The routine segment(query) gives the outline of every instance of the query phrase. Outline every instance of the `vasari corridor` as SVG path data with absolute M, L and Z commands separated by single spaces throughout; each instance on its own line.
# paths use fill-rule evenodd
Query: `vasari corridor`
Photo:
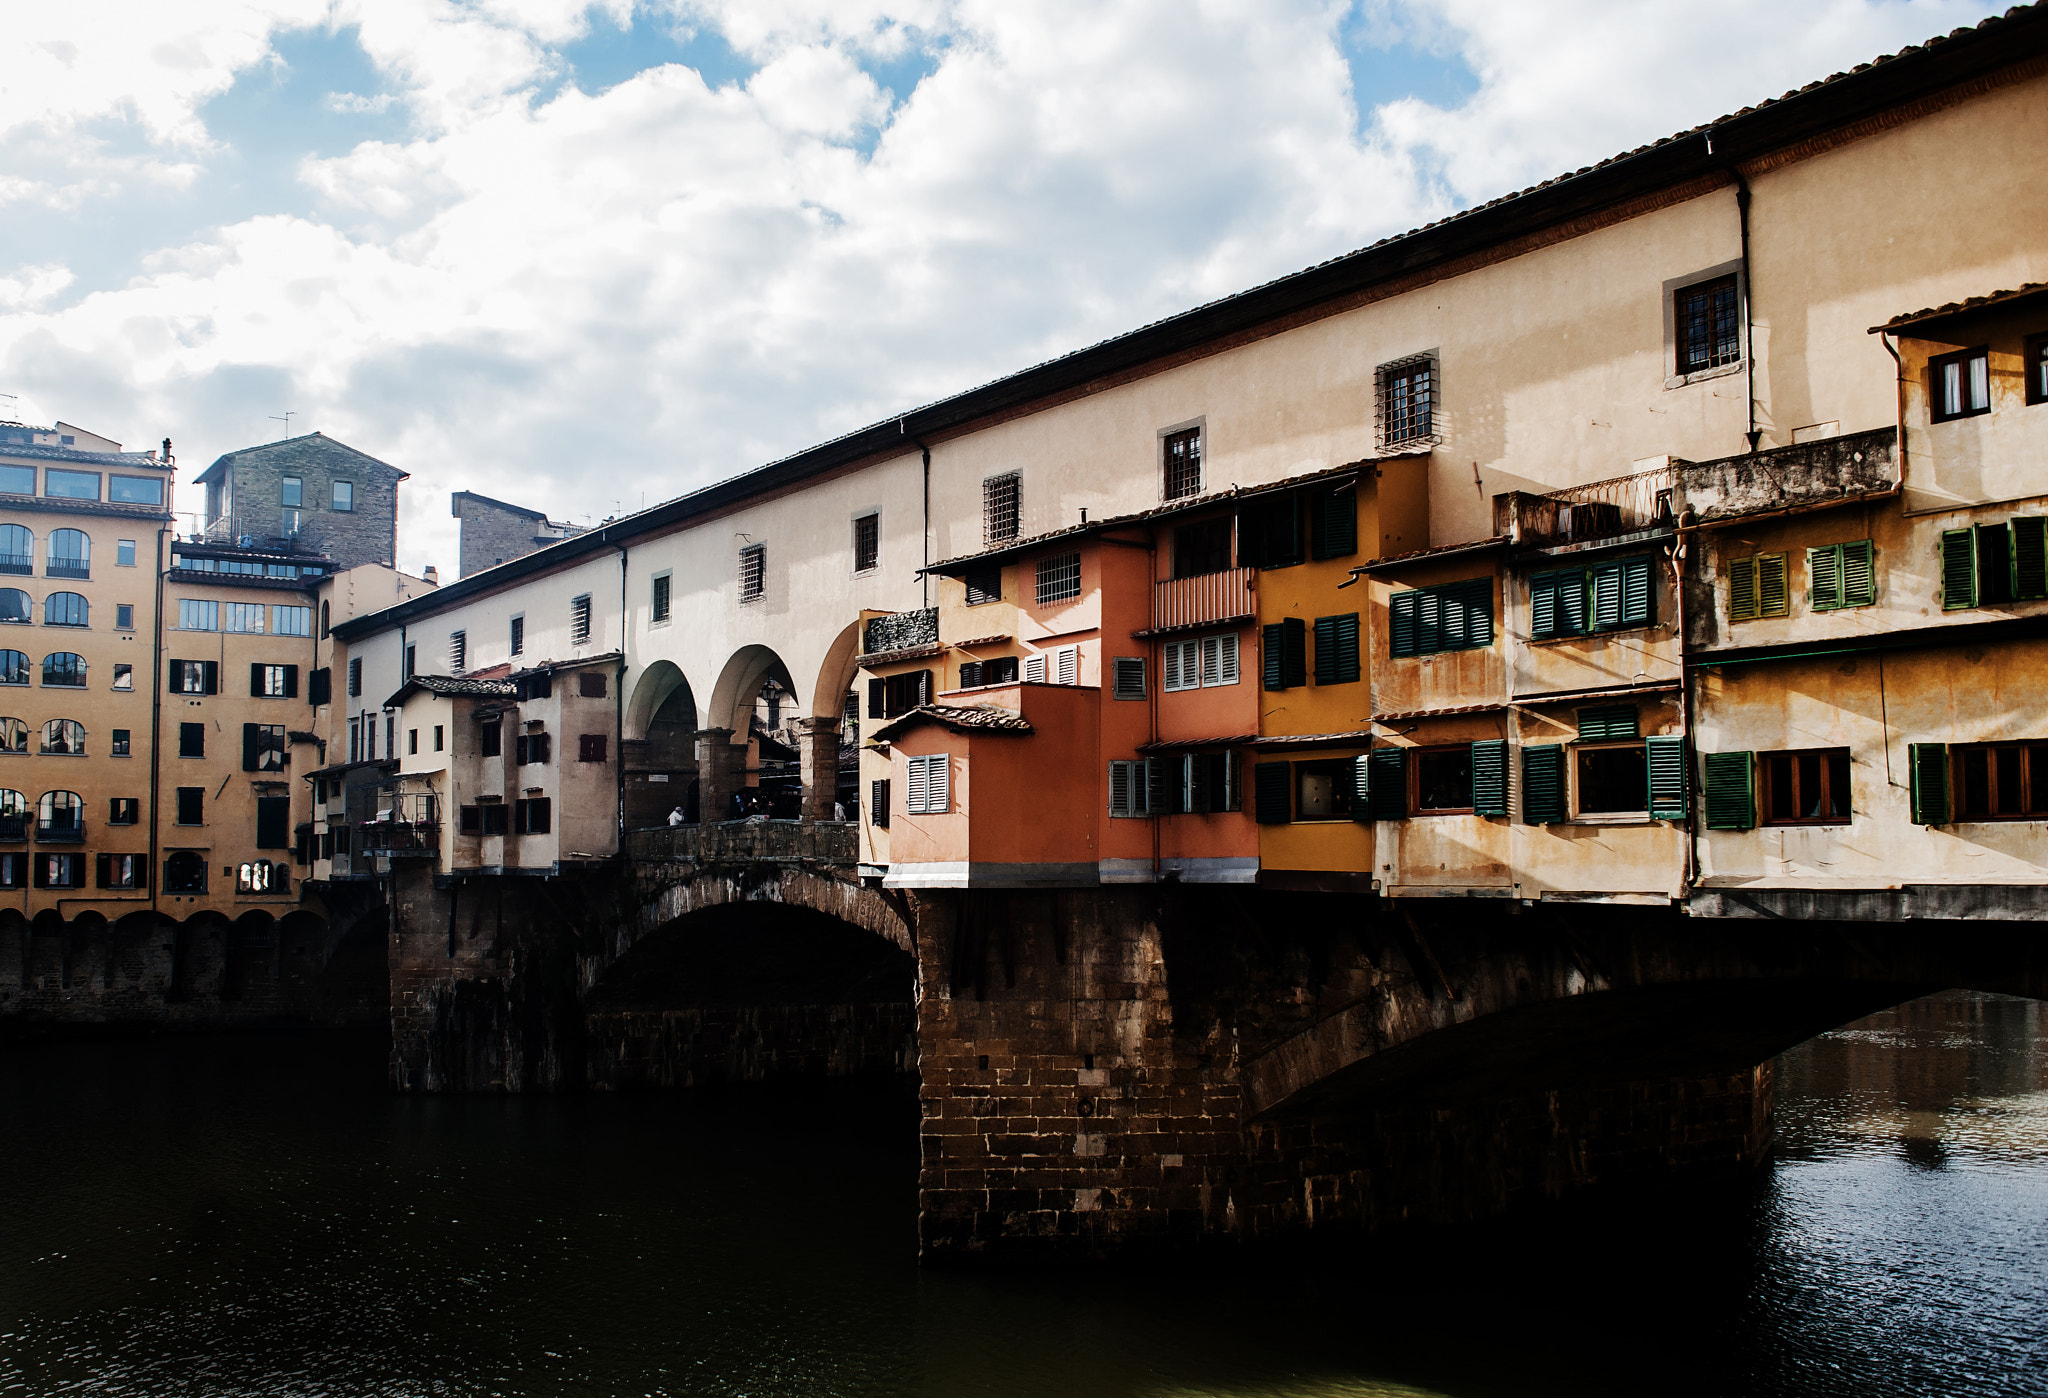
M 2048 7 L 1863 0 L 1701 16 L 1640 4 L 1142 5 L 1004 15 L 960 6 L 349 4 L 138 7 L 24 19 L 1 122 L 0 591 L 0 1395 L 1430 1396 L 2048 1394 Z

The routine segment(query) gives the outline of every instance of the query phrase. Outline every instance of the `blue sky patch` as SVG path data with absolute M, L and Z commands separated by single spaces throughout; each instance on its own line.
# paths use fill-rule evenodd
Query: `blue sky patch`
M 592 97 L 653 67 L 674 62 L 695 70 L 710 89 L 748 81 L 759 67 L 731 49 L 724 36 L 711 28 L 681 29 L 636 7 L 629 25 L 621 28 L 606 14 L 593 14 L 586 36 L 556 50 L 569 66 L 565 79 Z

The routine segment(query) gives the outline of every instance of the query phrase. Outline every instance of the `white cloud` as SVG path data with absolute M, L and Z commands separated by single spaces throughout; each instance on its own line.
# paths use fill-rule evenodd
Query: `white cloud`
M 353 25 L 388 86 L 332 100 L 405 103 L 416 134 L 300 163 L 313 213 L 248 218 L 156 255 L 125 284 L 68 288 L 40 263 L 0 282 L 0 374 L 65 418 L 148 441 L 169 432 L 189 463 L 270 435 L 282 410 L 409 469 L 404 561 L 452 561 L 446 491 L 474 486 L 570 517 L 630 509 L 1065 350 L 1335 254 L 1542 178 L 1978 17 L 1980 8 L 1835 0 L 1805 10 L 1734 0 L 1698 16 L 1669 6 L 1584 0 L 1571 11 L 1486 0 L 1436 0 L 1365 16 L 1380 34 L 1463 56 L 1481 82 L 1475 98 L 1453 112 L 1353 92 L 1338 40 L 1346 9 L 1314 0 L 1126 0 L 678 3 L 654 19 L 720 34 L 759 71 L 715 90 L 681 65 L 654 66 L 596 96 L 554 84 L 593 13 L 572 0 L 339 0 L 314 12 L 225 8 L 120 60 L 95 53 L 98 30 L 48 31 L 78 48 L 69 61 L 144 82 L 157 52 L 198 55 L 187 92 L 216 92 L 286 24 Z M 237 135 L 195 128 L 199 97 L 133 118 L 180 161 Z M 864 67 L 919 52 L 930 75 L 894 109 Z M 0 185 L 0 199 L 55 199 L 51 190 Z

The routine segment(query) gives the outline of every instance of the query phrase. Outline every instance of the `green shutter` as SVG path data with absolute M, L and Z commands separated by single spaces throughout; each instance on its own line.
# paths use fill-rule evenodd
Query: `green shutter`
M 1682 822 L 1687 818 L 1687 798 L 1685 738 L 1676 736 L 1654 736 L 1645 739 L 1648 779 L 1648 810 L 1653 819 Z
M 1591 628 L 1596 631 L 1617 628 L 1622 622 L 1622 579 L 1619 564 L 1608 563 L 1594 566 L 1588 570 L 1588 585 L 1591 598 Z
M 1950 820 L 1949 765 L 1946 745 L 1937 743 L 1909 744 L 1908 764 L 1909 768 L 1911 817 L 1913 823 L 1930 826 L 1947 824 Z
M 1356 553 L 1356 486 L 1343 486 L 1321 493 L 1315 500 L 1312 556 L 1318 560 L 1348 556 Z
M 1374 820 L 1391 820 L 1406 819 L 1407 813 L 1405 766 L 1406 750 L 1402 748 L 1379 748 L 1369 755 L 1372 816 Z
M 1758 556 L 1755 561 L 1756 571 L 1757 613 L 1758 617 L 1784 617 L 1789 615 L 1788 555 L 1783 552 Z
M 1728 603 L 1730 621 L 1755 619 L 1759 614 L 1758 580 L 1757 576 L 1759 559 L 1755 557 L 1732 559 L 1729 564 L 1729 580 Z
M 1415 613 L 1415 646 L 1417 654 L 1424 655 L 1440 653 L 1446 649 L 1443 616 L 1443 590 L 1434 588 L 1418 589 Z
M 1359 636 L 1359 619 L 1356 613 L 1339 616 L 1318 618 L 1315 622 L 1315 676 L 1318 684 L 1355 683 L 1360 677 Z
M 1618 565 L 1621 576 L 1621 626 L 1632 627 L 1649 625 L 1653 619 L 1654 599 L 1652 560 L 1647 557 L 1622 560 Z
M 1585 629 L 1586 601 L 1586 575 L 1583 568 L 1537 575 L 1531 581 L 1531 617 L 1532 639 L 1546 639 L 1581 634 Z
M 1299 687 L 1307 683 L 1307 631 L 1305 623 L 1300 618 L 1287 618 L 1281 623 L 1283 644 L 1282 648 L 1283 688 Z
M 1271 691 L 1286 689 L 1285 672 L 1283 660 L 1284 642 L 1284 627 L 1280 624 L 1270 624 L 1262 627 L 1262 682 L 1265 689 Z
M 1390 655 L 1395 658 L 1416 656 L 1417 652 L 1417 607 L 1421 593 L 1413 589 L 1395 594 L 1390 601 Z
M 1255 817 L 1258 824 L 1288 823 L 1291 819 L 1291 764 L 1285 762 L 1255 763 Z
M 1840 545 L 1841 606 L 1846 607 L 1858 607 L 1872 605 L 1875 600 L 1874 549 L 1872 541 L 1864 540 Z
M 1808 558 L 1810 589 L 1810 610 L 1823 611 L 1837 609 L 1842 605 L 1841 574 L 1841 552 L 1839 544 L 1809 549 Z
M 1977 602 L 1975 552 L 1972 530 L 1965 528 L 1941 533 L 1941 585 L 1943 610 L 1971 609 Z
M 1582 709 L 1578 711 L 1579 739 L 1583 741 L 1596 741 L 1639 737 L 1638 709 L 1629 705 Z
M 1557 636 L 1556 602 L 1559 579 L 1565 575 L 1551 573 L 1536 575 L 1530 580 L 1530 626 L 1531 638 L 1537 640 L 1553 639 Z
M 1526 746 L 1522 750 L 1522 802 L 1524 823 L 1538 825 L 1563 822 L 1566 818 L 1565 797 L 1564 749 L 1561 744 Z
M 1486 577 L 1472 580 L 1460 586 L 1464 594 L 1465 614 L 1465 645 L 1475 648 L 1490 647 L 1493 641 L 1493 608 L 1495 585 L 1494 578 Z
M 2041 600 L 2048 597 L 2048 518 L 2035 517 L 2016 517 L 2011 521 L 2014 594 L 2016 600 Z
M 1373 819 L 1371 800 L 1371 770 L 1370 753 L 1359 755 L 1352 759 L 1352 780 L 1353 784 L 1352 817 L 1355 821 L 1365 822 Z
M 1706 820 L 1708 829 L 1747 830 L 1755 825 L 1752 752 L 1741 751 L 1703 754 Z
M 1504 816 L 1508 814 L 1508 743 L 1504 740 L 1485 740 L 1472 743 L 1471 749 L 1474 813 L 1481 816 Z

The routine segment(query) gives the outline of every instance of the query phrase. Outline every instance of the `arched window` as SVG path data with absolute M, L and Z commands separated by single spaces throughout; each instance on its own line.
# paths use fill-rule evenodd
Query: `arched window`
M 330 634 L 331 630 L 330 623 L 330 605 L 329 601 L 322 601 L 320 609 L 320 637 L 325 640 Z
M 43 660 L 42 685 L 52 687 L 84 687 L 86 683 L 87 666 L 82 656 L 67 651 L 48 654 Z
M 0 684 L 26 685 L 30 683 L 30 661 L 27 654 L 16 650 L 0 650 Z
M 196 893 L 206 891 L 208 866 L 205 855 L 189 850 L 172 853 L 165 859 L 163 891 L 174 893 Z
M 0 840 L 18 842 L 27 839 L 27 823 L 28 803 L 24 793 L 9 789 L 0 789 Z
M 37 839 L 42 840 L 75 840 L 84 838 L 84 801 L 76 792 L 57 790 L 44 793 L 39 803 Z
M 27 753 L 29 749 L 29 726 L 21 719 L 10 717 L 0 717 L 0 753 Z
M 89 604 L 83 595 L 72 592 L 52 592 L 45 598 L 44 624 L 50 626 L 68 626 L 83 627 L 88 624 Z
M 28 575 L 33 573 L 34 536 L 26 527 L 16 524 L 0 525 L 0 573 Z
M 90 539 L 84 532 L 73 529 L 58 529 L 49 536 L 46 576 L 83 579 L 89 578 Z
M 49 755 L 84 755 L 86 732 L 81 723 L 67 719 L 53 719 L 44 725 L 40 752 Z
M 27 814 L 29 804 L 24 794 L 18 791 L 9 789 L 0 789 L 0 816 L 22 816 Z
M 0 589 L 0 623 L 29 623 L 33 621 L 33 607 L 32 600 L 27 592 L 17 589 Z

